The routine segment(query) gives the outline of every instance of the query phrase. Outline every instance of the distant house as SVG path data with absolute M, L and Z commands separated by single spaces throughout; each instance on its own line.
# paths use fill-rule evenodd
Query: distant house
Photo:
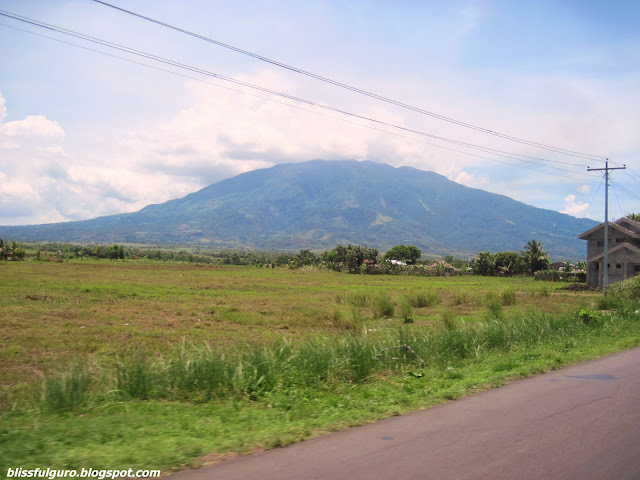
M 407 266 L 407 263 L 403 261 L 392 259 L 390 261 L 391 264 L 401 266 Z
M 446 276 L 452 276 L 457 274 L 461 271 L 454 267 L 447 262 L 443 260 L 439 260 L 427 267 L 427 270 L 431 272 L 436 272 L 441 275 Z
M 614 222 L 608 222 L 608 283 L 612 284 L 640 274 L 640 223 L 624 217 Z M 579 236 L 580 239 L 587 240 L 587 257 L 588 261 L 587 272 L 587 286 L 602 288 L 603 284 L 604 260 L 604 222 Z
M 556 271 L 562 271 L 567 267 L 567 263 L 565 262 L 555 262 L 550 264 L 550 269 Z

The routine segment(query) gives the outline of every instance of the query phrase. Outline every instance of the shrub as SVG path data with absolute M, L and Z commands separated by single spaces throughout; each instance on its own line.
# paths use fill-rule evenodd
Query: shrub
M 629 300 L 635 300 L 640 299 L 640 274 L 630 279 L 611 285 L 608 289 L 608 294 L 616 298 L 624 299 Z
M 583 309 L 579 311 L 578 317 L 582 322 L 582 323 L 586 325 L 591 323 L 593 320 L 595 316 L 595 312 L 589 309 Z

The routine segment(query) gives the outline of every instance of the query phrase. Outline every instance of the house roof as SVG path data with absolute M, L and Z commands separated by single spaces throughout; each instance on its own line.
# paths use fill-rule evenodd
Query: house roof
M 622 243 L 608 250 L 608 254 L 611 255 L 611 254 L 621 250 L 626 249 L 630 251 L 639 255 L 640 257 L 640 248 L 637 247 L 628 243 Z M 604 252 L 588 259 L 588 262 L 595 262 L 601 260 L 604 256 Z
M 460 270 L 451 265 L 447 262 L 444 260 L 438 260 L 426 268 L 429 270 L 434 269 L 440 265 L 444 266 L 444 268 L 448 270 L 458 271 Z
M 638 232 L 635 232 L 624 227 L 623 227 L 616 222 L 607 222 L 610 227 L 620 231 L 625 234 L 633 238 L 640 238 L 640 224 L 638 224 Z M 586 239 L 592 234 L 604 227 L 605 223 L 603 223 L 579 235 L 579 239 Z M 629 220 L 629 222 L 638 223 L 633 221 Z M 619 221 L 624 219 L 620 219 Z
M 634 230 L 640 232 L 640 222 L 631 219 L 627 217 L 622 217 L 614 223 L 619 224 L 625 222 L 632 226 Z

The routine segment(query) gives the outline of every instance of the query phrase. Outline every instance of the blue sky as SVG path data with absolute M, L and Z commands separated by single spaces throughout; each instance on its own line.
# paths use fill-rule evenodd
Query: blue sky
M 586 166 L 601 167 L 602 162 L 558 154 L 486 135 L 336 88 L 125 14 L 88 0 L 68 1 L 0 0 L 1 9 L 269 88 L 423 132 L 544 160 L 535 162 L 567 170 L 556 170 L 492 154 L 479 152 L 376 125 L 399 136 L 372 129 L 370 124 L 302 105 L 286 106 L 265 93 L 257 97 L 223 88 L 235 86 L 193 74 L 187 79 L 26 33 L 19 28 L 140 61 L 134 57 L 5 18 L 0 21 L 0 225 L 59 222 L 132 211 L 190 193 L 209 184 L 251 169 L 320 158 L 369 160 L 435 171 L 459 183 L 503 194 L 532 205 L 600 220 L 604 217 L 602 176 L 586 173 Z M 610 217 L 640 211 L 640 13 L 637 2 L 541 1 L 302 2 L 284 1 L 111 1 L 115 4 L 209 37 L 372 92 L 498 132 L 554 146 L 606 157 L 631 169 L 612 173 Z

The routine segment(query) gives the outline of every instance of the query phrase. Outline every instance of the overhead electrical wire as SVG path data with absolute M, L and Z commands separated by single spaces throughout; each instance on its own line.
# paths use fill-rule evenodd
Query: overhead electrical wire
M 625 168 L 625 173 L 633 180 L 639 183 L 640 183 L 640 175 L 637 174 L 637 173 L 627 166 L 626 170 Z
M 177 72 L 102 51 L 49 36 L 36 33 L 10 25 L 0 23 L 0 26 L 6 27 L 75 47 L 135 64 L 181 77 L 186 78 L 227 90 L 239 93 L 282 105 L 288 107 L 311 113 L 354 125 L 412 141 L 475 157 L 543 173 L 580 181 L 582 180 L 567 175 L 559 174 L 493 158 L 480 155 L 421 140 L 417 138 L 392 132 L 327 114 L 270 98 L 215 83 L 196 77 Z M 580 174 L 579 172 L 572 172 Z
M 246 95 L 300 110 L 336 120 L 390 135 L 397 137 L 459 153 L 520 168 L 525 168 L 532 171 L 554 175 L 575 180 L 582 180 L 566 175 L 558 174 L 518 164 L 483 156 L 476 153 L 468 152 L 407 136 L 367 125 L 313 110 L 259 95 L 205 80 L 188 75 L 134 60 L 124 57 L 81 45 L 27 30 L 0 22 L 0 26 L 11 28 L 26 33 L 58 42 L 85 50 L 132 63 L 138 65 L 192 80 L 216 87 Z
M 433 112 L 376 94 L 302 69 L 222 42 L 161 21 L 117 6 L 100 0 L 92 0 L 95 2 L 145 20 L 199 39 L 285 69 L 327 83 L 400 107 L 450 123 L 507 140 L 566 155 L 586 159 L 604 161 L 605 157 L 566 149 L 532 141 L 498 132 Z
M 617 193 L 617 191 L 613 182 L 611 182 L 611 185 L 613 189 L 619 209 L 621 218 L 623 215 L 624 217 L 624 211 L 622 207 L 619 199 Z
M 632 192 L 625 187 L 618 183 L 617 186 L 620 190 L 624 192 L 630 196 L 636 199 L 640 200 L 640 195 L 639 197 L 636 193 Z
M 401 130 L 411 133 L 469 148 L 546 168 L 567 172 L 592 179 L 592 175 L 550 165 L 545 165 L 531 160 L 536 160 L 544 162 L 566 164 L 566 162 L 561 162 L 494 149 L 435 135 L 357 114 L 309 100 L 273 90 L 185 64 L 118 44 L 49 24 L 23 16 L 0 10 L 0 15 L 42 28 L 50 30 L 145 58 L 239 85 L 312 106 L 321 108 L 352 117 Z M 88 49 L 100 53 L 105 53 L 98 50 Z M 67 42 L 63 42 L 75 46 L 79 45 Z M 123 57 L 115 56 L 122 59 L 132 61 Z M 148 64 L 133 62 L 148 66 Z M 293 106 L 287 103 L 283 105 Z M 430 144 L 436 146 L 445 147 L 434 144 Z M 467 152 L 459 152 L 474 155 Z M 524 167 L 520 165 L 512 164 L 512 165 Z M 541 172 L 553 174 L 553 172 Z M 105 54 L 113 57 L 115 55 Z M 503 161 L 501 163 L 511 164 Z
M 429 142 L 413 137 L 392 132 L 378 128 L 320 112 L 270 98 L 215 83 L 196 77 L 184 74 L 134 60 L 121 56 L 112 54 L 81 45 L 16 27 L 1 23 L 0 26 L 11 28 L 26 33 L 48 39 L 103 55 L 122 60 L 138 65 L 196 81 L 220 88 L 239 93 L 307 112 L 383 133 L 401 138 L 470 156 L 542 173 L 575 180 L 582 181 L 582 179 L 534 168 L 528 166 L 484 156 Z M 579 172 L 570 172 L 581 175 L 585 175 Z

